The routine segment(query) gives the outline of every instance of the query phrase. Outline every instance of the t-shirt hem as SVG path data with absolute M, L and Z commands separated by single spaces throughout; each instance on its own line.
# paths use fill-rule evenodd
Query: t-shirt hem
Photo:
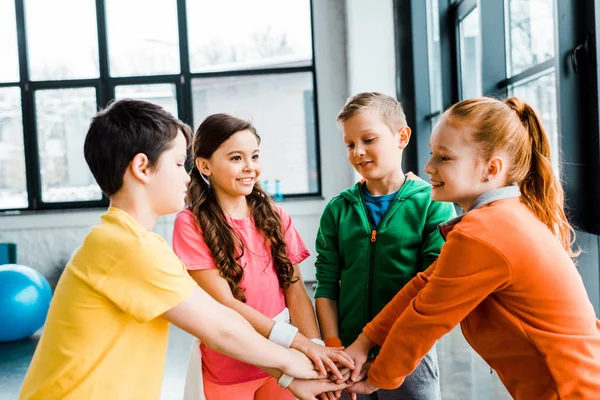
M 203 378 L 209 380 L 209 381 L 218 385 L 231 385 L 243 383 L 264 378 L 271 376 L 265 372 L 261 372 L 261 373 L 238 379 L 231 381 L 216 380 L 211 378 L 209 374 L 203 372 Z
M 300 253 L 300 254 L 290 257 L 289 258 L 292 265 L 294 265 L 298 264 L 306 259 L 310 256 L 310 252 L 306 249 L 305 250 Z

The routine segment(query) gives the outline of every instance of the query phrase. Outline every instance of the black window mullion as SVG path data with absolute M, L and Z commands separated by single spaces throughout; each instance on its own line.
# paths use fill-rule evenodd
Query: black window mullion
M 444 109 L 442 112 L 451 105 L 457 102 L 459 98 L 458 79 L 459 74 L 458 63 L 458 53 L 454 50 L 458 48 L 458 43 L 456 7 L 450 4 L 450 0 L 439 0 L 440 41 L 441 51 L 442 90 L 442 102 Z
M 312 98 L 313 104 L 314 132 L 314 146 L 316 163 L 317 179 L 317 191 L 316 195 L 322 196 L 321 158 L 320 145 L 320 130 L 318 106 L 318 94 L 316 65 L 315 44 L 314 4 L 313 1 L 309 1 L 310 9 L 310 14 L 311 44 L 312 63 L 311 67 L 313 87 L 313 94 Z
M 104 107 L 110 99 L 114 98 L 114 92 L 111 92 L 109 82 L 110 77 L 109 72 L 108 41 L 107 36 L 105 4 L 104 0 L 96 0 L 96 14 L 98 41 L 99 61 L 100 81 L 99 90 L 97 96 L 99 100 L 98 104 L 99 108 Z
M 40 166 L 35 119 L 34 95 L 30 84 L 28 60 L 27 48 L 24 0 L 15 0 L 15 8 L 17 31 L 19 62 L 23 127 L 25 158 L 28 199 L 29 204 L 28 209 L 32 210 L 37 209 L 41 196 L 41 189 Z
M 193 127 L 193 115 L 191 81 L 191 75 L 189 57 L 189 45 L 188 40 L 187 17 L 186 0 L 177 0 L 177 4 L 179 35 L 180 65 L 180 79 L 177 86 L 177 98 L 179 117 L 184 122 Z
M 586 164 L 590 156 L 584 138 L 588 129 L 589 119 L 586 115 L 587 111 L 580 92 L 587 84 L 582 74 L 575 74 L 570 64 L 565 62 L 559 62 L 556 71 L 558 116 L 558 124 L 560 135 L 560 146 L 562 158 L 562 179 L 565 191 L 568 211 L 571 217 L 571 221 L 578 227 L 588 231 L 590 227 L 588 210 L 593 209 L 589 192 L 590 182 L 588 177 L 589 169 Z M 585 27 L 585 12 L 583 7 L 574 7 L 571 2 L 555 1 L 555 18 L 558 27 L 556 52 L 558 60 L 567 60 L 575 47 L 584 42 L 587 33 Z

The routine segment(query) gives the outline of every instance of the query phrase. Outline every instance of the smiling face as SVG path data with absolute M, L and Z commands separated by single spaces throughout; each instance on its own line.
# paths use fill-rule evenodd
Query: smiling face
M 199 170 L 205 175 L 209 177 L 211 184 L 218 196 L 233 198 L 249 195 L 252 191 L 261 171 L 258 142 L 257 136 L 251 130 L 242 130 L 234 134 L 225 141 L 214 152 L 209 159 L 197 158 L 196 163 Z
M 464 210 L 468 209 L 474 199 L 489 189 L 482 177 L 486 174 L 486 163 L 481 156 L 478 146 L 470 140 L 469 130 L 465 128 L 460 128 L 448 123 L 445 119 L 442 119 L 432 132 L 429 144 L 431 149 L 431 157 L 425 168 L 425 172 L 429 175 L 432 186 L 432 198 L 437 201 L 453 202 L 459 204 Z
M 367 180 L 382 180 L 401 170 L 402 158 L 402 151 L 407 145 L 411 130 L 407 127 L 400 128 L 397 132 L 393 132 L 390 128 L 375 111 L 361 111 L 346 120 L 343 124 L 344 141 L 347 148 L 347 159 L 360 175 Z

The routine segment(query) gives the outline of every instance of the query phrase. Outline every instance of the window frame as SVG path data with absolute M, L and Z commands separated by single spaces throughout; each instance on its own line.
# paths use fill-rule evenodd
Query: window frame
M 36 128 L 35 91 L 43 89 L 62 89 L 88 87 L 95 87 L 97 105 L 100 109 L 115 97 L 115 86 L 146 84 L 174 84 L 176 88 L 176 99 L 179 119 L 193 127 L 193 115 L 192 80 L 196 78 L 229 77 L 252 75 L 284 74 L 306 72 L 312 74 L 313 94 L 312 99 L 313 113 L 309 118 L 314 121 L 314 133 L 307 129 L 307 134 L 313 133 L 314 137 L 307 138 L 307 142 L 314 150 L 315 159 L 312 164 L 317 170 L 316 184 L 309 182 L 309 191 L 302 193 L 286 193 L 284 199 L 311 198 L 322 198 L 322 181 L 319 120 L 318 115 L 318 97 L 314 31 L 314 5 L 309 0 L 312 59 L 310 65 L 291 67 L 275 67 L 192 73 L 190 69 L 187 20 L 186 0 L 176 0 L 180 61 L 180 73 L 146 76 L 110 77 L 109 70 L 108 43 L 105 4 L 105 0 L 95 0 L 99 60 L 99 78 L 85 79 L 31 81 L 29 73 L 29 59 L 27 53 L 27 29 L 25 17 L 25 0 L 15 0 L 15 11 L 18 47 L 19 75 L 19 82 L 1 82 L 0 87 L 19 87 L 21 94 L 21 101 L 28 208 L 0 208 L 0 215 L 50 210 L 62 210 L 106 207 L 110 203 L 104 193 L 101 200 L 63 202 L 42 202 L 42 188 L 38 142 L 38 133 Z
M 596 56 L 600 50 L 600 6 L 595 5 L 593 0 L 582 2 L 554 0 L 556 46 L 554 58 L 524 70 L 512 77 L 508 77 L 505 6 L 504 1 L 439 0 L 439 12 L 443 110 L 432 110 L 429 101 L 429 75 L 426 7 L 424 0 L 411 0 L 409 14 L 404 1 L 396 0 L 394 9 L 396 18 L 396 42 L 398 69 L 398 96 L 407 111 L 407 120 L 412 129 L 413 150 L 407 149 L 406 165 L 421 173 L 429 157 L 428 141 L 431 130 L 429 122 L 459 100 L 460 90 L 459 22 L 476 6 L 480 8 L 482 65 L 481 87 L 485 96 L 506 97 L 510 85 L 525 81 L 551 66 L 555 68 L 557 99 L 559 142 L 561 161 L 561 181 L 565 190 L 567 214 L 571 222 L 578 230 L 600 235 L 600 208 L 596 205 L 600 200 L 600 142 L 599 114 L 600 70 Z M 584 43 L 589 34 L 588 45 L 579 55 L 580 73 L 574 73 L 571 60 L 574 48 Z

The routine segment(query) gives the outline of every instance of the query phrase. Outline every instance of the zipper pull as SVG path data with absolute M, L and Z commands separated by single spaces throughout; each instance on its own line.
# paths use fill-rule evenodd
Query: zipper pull
M 376 230 L 372 230 L 371 238 L 370 241 L 374 243 L 375 241 L 376 243 L 376 236 L 377 232 Z

